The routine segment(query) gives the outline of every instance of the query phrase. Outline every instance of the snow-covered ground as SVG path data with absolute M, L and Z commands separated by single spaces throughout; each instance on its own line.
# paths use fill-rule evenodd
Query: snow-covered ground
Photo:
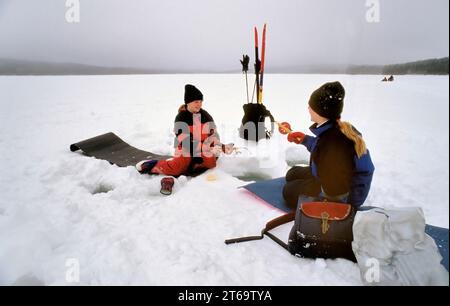
M 0 284 L 93 284 L 196 285 L 361 285 L 358 266 L 346 260 L 299 259 L 290 255 L 269 239 L 237 245 L 225 246 L 224 239 L 237 236 L 257 234 L 267 221 L 280 213 L 263 205 L 238 188 L 250 180 L 282 177 L 291 164 L 307 162 L 309 156 L 304 148 L 287 142 L 285 136 L 277 134 L 269 141 L 242 150 L 242 154 L 222 157 L 217 168 L 193 179 L 182 177 L 177 181 L 174 194 L 168 197 L 159 194 L 160 177 L 139 175 L 133 167 L 121 168 L 68 150 L 71 143 L 112 131 L 135 147 L 165 154 L 172 153 L 172 123 L 183 97 L 184 84 L 191 83 L 201 89 L 205 97 L 204 108 L 214 116 L 223 140 L 244 148 L 245 143 L 236 136 L 243 113 L 242 105 L 245 101 L 245 82 L 242 75 L 149 75 L 132 76 L 0 77 Z M 428 223 L 448 228 L 449 217 L 449 76 L 398 76 L 394 83 L 382 83 L 379 76 L 317 75 L 265 75 L 264 102 L 278 121 L 289 121 L 294 129 L 307 132 L 310 123 L 306 105 L 310 93 L 324 82 L 340 80 L 347 91 L 343 116 L 361 131 L 371 152 L 376 169 L 372 186 L 366 205 L 406 207 L 421 206 Z M 277 231 L 286 238 L 288 225 Z

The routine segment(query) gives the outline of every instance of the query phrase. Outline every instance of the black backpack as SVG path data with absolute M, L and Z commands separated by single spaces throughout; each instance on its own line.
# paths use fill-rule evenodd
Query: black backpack
M 239 134 L 241 138 L 248 140 L 258 141 L 262 139 L 266 139 L 270 138 L 273 133 L 274 129 L 274 118 L 270 112 L 263 104 L 255 103 L 248 103 L 243 105 L 244 115 L 242 119 L 242 123 L 239 129 Z M 269 129 L 265 125 L 266 118 L 269 118 L 271 122 Z
M 306 202 L 300 204 L 296 212 L 292 212 L 281 216 L 269 221 L 261 232 L 261 235 L 230 239 L 224 241 L 227 244 L 263 239 L 264 235 L 268 236 L 273 240 L 292 254 L 299 257 L 312 258 L 345 258 L 356 263 L 356 259 L 352 250 L 353 233 L 352 228 L 356 211 L 354 207 L 348 204 L 329 202 Z M 289 236 L 288 244 L 285 243 L 269 231 L 283 224 L 293 221 L 295 220 Z

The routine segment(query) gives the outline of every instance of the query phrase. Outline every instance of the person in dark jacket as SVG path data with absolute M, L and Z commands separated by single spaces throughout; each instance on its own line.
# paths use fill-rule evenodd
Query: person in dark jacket
M 184 104 L 180 107 L 175 120 L 174 132 L 176 137 L 175 140 L 175 151 L 174 158 L 166 160 L 145 160 L 140 162 L 135 166 L 140 173 L 163 174 L 172 176 L 189 175 L 194 175 L 215 167 L 217 158 L 221 152 L 230 154 L 233 148 L 232 144 L 226 145 L 221 144 L 213 118 L 206 110 L 202 109 L 203 95 L 195 86 L 189 84 L 185 85 Z
M 283 197 L 292 208 L 296 209 L 299 196 L 304 195 L 315 199 L 346 203 L 358 207 L 363 204 L 369 192 L 374 170 L 374 166 L 371 160 L 370 154 L 360 133 L 349 123 L 340 120 L 344 102 L 345 92 L 344 87 L 338 82 L 331 82 L 323 85 L 312 93 L 309 102 L 309 109 L 311 120 L 315 123 L 309 128 L 315 136 L 310 136 L 300 132 L 292 132 L 288 134 L 288 141 L 304 145 L 311 154 L 309 167 L 294 166 L 286 173 L 286 183 L 283 190 Z

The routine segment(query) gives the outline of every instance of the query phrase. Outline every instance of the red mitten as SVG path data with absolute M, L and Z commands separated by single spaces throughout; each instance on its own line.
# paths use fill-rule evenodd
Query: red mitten
M 293 142 L 297 144 L 301 144 L 303 142 L 305 135 L 304 133 L 300 132 L 292 132 L 288 134 L 288 138 L 287 136 L 289 142 Z

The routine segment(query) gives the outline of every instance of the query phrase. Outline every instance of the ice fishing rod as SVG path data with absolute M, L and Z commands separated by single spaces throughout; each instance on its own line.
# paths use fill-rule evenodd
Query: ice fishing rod
M 284 122 L 280 123 L 276 121 L 274 122 L 278 125 L 279 131 L 280 133 L 284 135 L 291 133 L 292 131 L 290 124 L 288 122 Z
M 275 121 L 276 124 L 278 125 L 279 131 L 281 134 L 286 135 L 292 132 L 293 132 L 289 123 L 288 122 L 284 122 L 280 123 Z M 296 139 L 301 142 L 302 140 L 301 138 L 297 137 Z

